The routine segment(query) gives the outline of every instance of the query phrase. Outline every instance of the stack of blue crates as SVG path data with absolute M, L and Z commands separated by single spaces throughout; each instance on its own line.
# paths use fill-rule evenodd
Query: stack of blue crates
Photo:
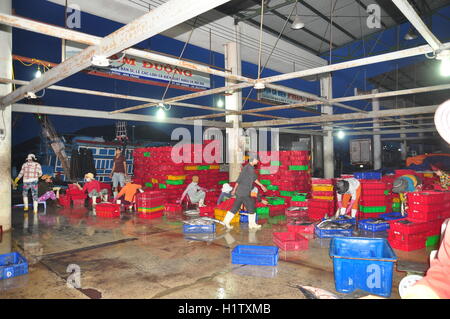
M 367 172 L 355 172 L 354 174 L 354 178 L 358 179 L 373 180 L 379 180 L 382 178 L 382 174 L 381 172 L 369 171 Z
M 237 245 L 233 250 L 231 255 L 232 259 L 232 264 L 260 265 L 261 266 L 276 266 L 278 261 L 279 254 L 278 251 L 278 247 L 272 246 L 241 245 Z
M 26 274 L 28 273 L 28 264 L 26 259 L 20 254 L 16 252 L 0 255 L 0 280 L 6 279 Z

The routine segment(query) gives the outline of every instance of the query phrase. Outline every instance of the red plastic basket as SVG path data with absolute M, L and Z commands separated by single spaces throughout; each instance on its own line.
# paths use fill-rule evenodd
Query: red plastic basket
M 212 206 L 208 206 L 204 207 L 199 207 L 199 215 L 201 216 L 205 216 L 214 218 L 214 207 Z
M 59 197 L 58 201 L 60 205 L 62 205 L 64 207 L 70 207 L 71 203 L 71 199 L 69 195 L 67 195 L 61 194 Z
M 286 210 L 285 213 L 286 217 L 290 218 L 294 218 L 307 217 L 308 215 L 308 211 L 306 210 Z
M 424 233 L 430 230 L 431 226 L 429 222 L 414 222 L 407 219 L 405 220 L 407 220 L 411 222 L 412 223 L 407 224 L 397 221 L 396 221 L 390 225 L 390 231 L 395 232 L 407 235 L 407 234 L 411 234 Z
M 85 203 L 85 199 L 74 199 L 72 200 L 73 206 L 74 207 L 84 207 Z
M 119 204 L 105 203 L 100 203 L 95 206 L 96 216 L 101 217 L 113 218 L 114 217 L 120 217 L 120 206 Z
M 333 180 L 331 179 L 312 178 L 312 184 L 319 184 L 324 185 L 333 184 Z
M 269 210 L 269 216 L 277 216 L 284 215 L 287 208 L 288 208 L 287 205 L 267 205 L 270 207 Z
M 302 225 L 288 224 L 287 227 L 288 232 L 301 233 L 308 233 L 313 234 L 314 232 L 314 224 L 312 223 L 309 225 Z
M 273 233 L 273 240 L 274 242 L 280 249 L 285 250 L 303 250 L 308 249 L 308 240 L 304 237 L 298 233 L 288 232 L 277 232 Z
M 299 207 L 308 207 L 308 201 L 300 202 L 302 201 L 291 201 L 290 204 L 290 206 Z
M 394 249 L 405 251 L 411 251 L 423 249 L 425 248 L 426 240 L 425 242 L 425 238 L 423 241 L 411 242 L 393 240 L 389 240 L 390 246 Z
M 179 204 L 165 204 L 165 210 L 166 212 L 181 213 L 182 211 L 183 210 L 181 205 Z

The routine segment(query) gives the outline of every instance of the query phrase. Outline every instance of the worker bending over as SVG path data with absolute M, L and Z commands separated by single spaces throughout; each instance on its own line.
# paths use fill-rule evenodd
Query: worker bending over
M 261 225 L 256 225 L 255 204 L 255 200 L 251 196 L 251 191 L 254 183 L 261 187 L 264 192 L 267 191 L 266 187 L 260 183 L 257 179 L 257 175 L 254 167 L 258 164 L 258 160 L 256 155 L 250 155 L 249 163 L 243 168 L 237 180 L 232 193 L 236 198 L 231 210 L 227 212 L 227 213 L 223 221 L 228 229 L 234 228 L 229 224 L 234 217 L 234 215 L 241 209 L 242 203 L 248 212 L 249 228 L 252 229 L 260 229 Z
M 351 212 L 351 216 L 355 219 L 358 208 L 361 192 L 361 184 L 357 179 L 353 178 L 338 180 L 336 184 L 337 196 L 338 208 L 335 217 L 337 218 L 341 215 L 347 215 Z
M 400 198 L 401 208 L 401 214 L 404 216 L 407 208 L 406 203 L 407 198 L 405 193 L 410 192 L 414 192 L 422 189 L 422 182 L 417 176 L 413 175 L 403 175 L 394 180 L 392 192 L 394 193 L 398 193 Z

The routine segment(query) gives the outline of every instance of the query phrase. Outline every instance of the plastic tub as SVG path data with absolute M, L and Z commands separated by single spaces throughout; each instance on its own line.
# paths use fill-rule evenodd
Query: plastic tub
M 232 264 L 246 264 L 251 265 L 272 266 L 276 266 L 278 261 L 279 253 L 278 255 L 279 248 L 274 246 L 267 246 L 245 245 L 237 245 L 233 250 L 231 254 L 232 260 Z
M 214 233 L 216 230 L 216 226 L 214 222 L 213 224 L 207 225 L 188 225 L 184 224 L 183 227 L 183 233 Z
M 394 264 L 398 259 L 389 243 L 386 239 L 378 238 L 365 238 L 357 237 L 355 238 L 333 238 L 331 242 L 329 254 L 333 261 L 335 283 L 336 291 L 343 293 L 350 293 L 357 289 L 361 289 L 370 293 L 386 297 L 391 295 Z
M 16 252 L 0 255 L 0 280 L 6 279 L 26 274 L 28 273 L 28 264 L 26 259 L 20 254 Z

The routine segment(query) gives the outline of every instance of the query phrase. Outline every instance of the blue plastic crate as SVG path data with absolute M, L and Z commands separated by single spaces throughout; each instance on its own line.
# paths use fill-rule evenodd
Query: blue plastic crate
M 380 214 L 379 217 L 382 218 L 383 218 L 388 221 L 393 220 L 404 218 L 408 217 L 406 213 L 405 216 L 401 216 L 403 215 L 399 212 L 392 212 L 390 213 Z
M 353 229 L 341 229 L 343 230 L 337 229 L 330 229 L 330 230 L 318 228 L 316 224 L 315 229 L 315 235 L 320 238 L 342 237 L 347 237 L 352 236 Z
M 333 238 L 331 242 L 329 254 L 333 259 L 335 285 L 336 291 L 343 293 L 350 293 L 357 289 L 361 289 L 370 293 L 386 297 L 391 296 L 392 283 L 394 264 L 397 260 L 397 257 L 386 239 L 380 238 L 368 238 L 354 237 L 352 238 Z
M 371 218 L 368 219 L 366 219 L 360 220 L 358 224 L 359 228 L 360 229 L 373 232 L 380 232 L 389 229 L 390 225 L 388 222 L 377 224 L 372 224 L 369 222 L 375 220 Z
M 382 177 L 382 173 L 380 172 L 372 172 L 368 171 L 370 172 L 358 172 L 354 173 L 354 177 L 357 179 L 376 180 L 380 180 Z
M 241 245 L 238 245 L 233 249 L 232 254 L 232 264 L 244 264 L 251 265 L 272 266 L 276 266 L 278 261 L 278 247 L 272 246 Z
M 214 224 L 206 225 L 183 225 L 183 233 L 213 233 L 216 231 L 216 227 L 215 222 Z
M 0 255 L 0 280 L 6 279 L 26 274 L 28 273 L 28 264 L 26 259 L 20 254 L 16 252 Z
M 248 215 L 245 215 L 249 213 L 245 211 L 241 211 L 240 214 L 240 223 L 248 223 Z M 256 218 L 255 222 L 259 221 L 258 220 L 258 216 L 256 214 Z

